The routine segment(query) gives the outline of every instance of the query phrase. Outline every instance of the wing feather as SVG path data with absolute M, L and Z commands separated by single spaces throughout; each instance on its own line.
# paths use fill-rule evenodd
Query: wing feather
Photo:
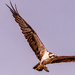
M 37 34 L 36 33 L 26 21 L 19 15 L 16 5 L 15 6 L 15 10 L 11 2 L 10 3 L 10 4 L 12 8 L 10 8 L 6 3 L 6 5 L 10 10 L 12 12 L 13 16 L 15 19 L 15 20 L 19 25 L 22 31 L 22 32 L 27 40 L 29 44 L 35 53 L 39 60 L 41 60 L 42 56 L 43 56 L 46 49 L 45 48 L 43 44 L 40 40 Z
M 53 59 L 51 63 L 56 63 L 69 62 L 75 62 L 75 56 L 57 56 L 57 57 Z

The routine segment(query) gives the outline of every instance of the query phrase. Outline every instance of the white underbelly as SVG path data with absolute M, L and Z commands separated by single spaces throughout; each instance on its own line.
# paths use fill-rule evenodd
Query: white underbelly
M 42 58 L 41 61 L 42 62 L 45 60 L 49 58 L 49 52 L 47 51 L 45 51 L 45 53 Z

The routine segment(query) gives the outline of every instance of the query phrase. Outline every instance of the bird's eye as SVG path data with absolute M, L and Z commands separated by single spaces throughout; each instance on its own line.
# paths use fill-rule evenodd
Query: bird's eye
M 49 58 L 55 58 L 57 56 L 55 55 L 50 55 Z
M 52 56 L 49 56 L 49 58 L 52 58 Z

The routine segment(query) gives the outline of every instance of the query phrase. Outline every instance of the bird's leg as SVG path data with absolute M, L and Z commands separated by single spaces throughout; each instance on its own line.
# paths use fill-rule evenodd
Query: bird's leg
M 44 70 L 48 72 L 49 72 L 49 71 L 46 66 L 44 66 Z

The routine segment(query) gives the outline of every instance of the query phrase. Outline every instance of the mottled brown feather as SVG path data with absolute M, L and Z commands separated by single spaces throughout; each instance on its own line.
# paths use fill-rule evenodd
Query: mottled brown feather
M 69 62 L 75 62 L 75 56 L 59 56 L 55 58 L 54 58 L 52 62 L 52 63 L 56 63 Z
M 39 60 L 41 60 L 42 56 L 44 55 L 45 49 L 44 45 L 42 43 L 36 33 L 28 23 L 19 15 L 16 5 L 15 6 L 15 10 L 11 2 L 10 3 L 10 4 L 12 8 L 10 8 L 6 3 L 6 5 L 10 10 L 12 12 L 13 16 L 15 19 L 15 20 L 19 25 L 22 31 L 22 32 L 27 40 L 31 48 L 32 48 Z

